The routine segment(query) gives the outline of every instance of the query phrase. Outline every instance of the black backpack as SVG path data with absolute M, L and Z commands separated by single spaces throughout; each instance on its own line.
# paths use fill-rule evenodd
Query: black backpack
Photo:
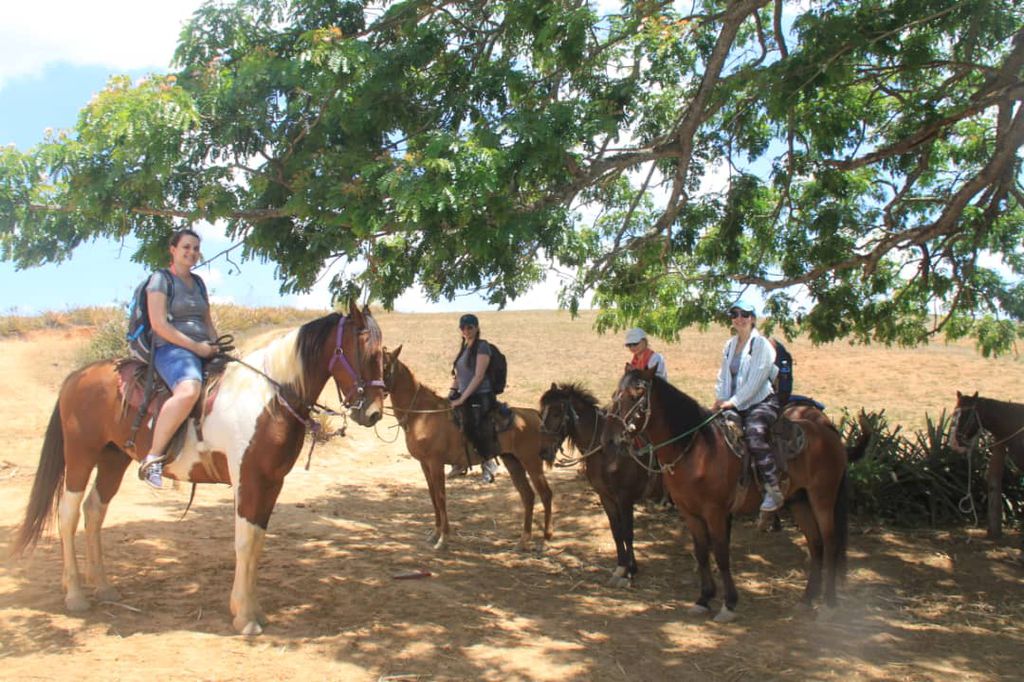
M 507 384 L 507 359 L 494 343 L 487 342 L 491 350 L 490 361 L 485 373 L 495 395 L 500 394 L 505 390 Z M 475 371 L 476 356 L 474 355 L 469 360 L 469 367 Z M 453 374 L 455 370 L 453 362 Z M 455 360 L 458 361 L 458 355 Z
M 136 287 L 127 312 L 128 318 L 126 336 L 129 351 L 132 356 L 147 364 L 151 361 L 153 347 L 152 332 L 149 319 L 148 301 L 146 288 L 151 278 L 147 277 Z M 167 308 L 169 320 L 174 291 L 174 278 L 167 268 L 156 271 L 166 278 L 168 283 Z M 195 279 L 203 297 L 208 303 L 208 296 L 205 284 L 201 278 L 193 273 Z
M 793 388 L 793 376 L 792 369 L 793 361 L 792 356 L 781 341 L 774 338 L 762 337 L 774 347 L 776 355 L 774 364 L 777 370 L 772 381 L 772 386 L 779 400 L 780 405 L 785 406 L 788 402 L 791 396 Z M 752 354 L 753 348 L 753 343 L 749 352 Z

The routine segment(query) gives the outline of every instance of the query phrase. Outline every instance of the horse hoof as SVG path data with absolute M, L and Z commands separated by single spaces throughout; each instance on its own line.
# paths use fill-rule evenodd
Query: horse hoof
M 717 623 L 728 623 L 734 621 L 736 618 L 736 612 L 727 607 L 723 606 L 719 613 L 712 619 Z
M 116 588 L 109 586 L 98 590 L 97 590 L 95 595 L 97 600 L 107 602 L 117 602 L 122 599 L 122 595 Z
M 620 588 L 628 588 L 632 586 L 632 582 L 629 578 L 625 576 L 614 575 L 609 578 L 607 584 L 609 587 Z
M 704 616 L 710 613 L 710 609 L 706 606 L 699 604 L 694 604 L 687 608 L 687 614 L 693 616 Z
M 257 619 L 252 619 L 237 617 L 234 620 L 233 624 L 236 630 L 243 636 L 257 636 L 263 633 L 263 628 Z
M 89 610 L 91 606 L 90 601 L 83 595 L 78 594 L 74 595 L 68 595 L 65 600 L 66 610 L 72 613 L 81 613 Z
M 442 537 L 432 544 L 432 548 L 436 551 L 442 551 L 447 549 L 447 539 L 444 537 Z

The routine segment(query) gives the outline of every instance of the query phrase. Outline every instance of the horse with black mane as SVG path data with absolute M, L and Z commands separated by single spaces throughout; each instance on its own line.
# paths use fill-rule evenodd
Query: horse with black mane
M 952 445 L 955 450 L 963 453 L 975 443 L 981 431 L 987 431 L 992 435 L 991 454 L 986 472 L 988 505 L 987 514 L 987 537 L 998 540 L 1002 534 L 1002 489 L 1007 455 L 1019 469 L 1024 470 L 1024 404 L 981 397 L 976 392 L 970 396 L 957 392 L 957 403 L 953 415 L 952 434 Z
M 164 467 L 164 477 L 197 483 L 224 483 L 235 487 L 235 574 L 229 603 L 235 629 L 246 635 L 259 634 L 267 621 L 255 593 L 257 567 L 268 523 L 286 474 L 293 468 L 311 420 L 310 412 L 328 380 L 333 378 L 340 397 L 357 423 L 370 427 L 382 417 L 384 395 L 381 332 L 367 309 L 360 310 L 350 301 L 348 315 L 333 313 L 312 321 L 246 356 L 242 363 L 229 363 L 220 379 L 216 397 L 207 401 L 201 439 L 190 421 L 186 422 L 184 444 L 176 459 Z M 146 455 L 153 435 L 144 424 L 129 447 L 134 414 L 124 406 L 125 393 L 131 393 L 123 378 L 124 361 L 109 360 L 93 363 L 70 374 L 63 383 L 48 427 L 25 518 L 12 545 L 16 555 L 36 544 L 53 515 L 58 517 L 63 556 L 63 584 L 67 610 L 74 612 L 87 610 L 91 604 L 83 588 L 76 559 L 74 539 L 84 499 L 86 542 L 86 582 L 91 583 L 99 600 L 118 601 L 120 593 L 109 583 L 104 569 L 100 530 L 109 505 L 130 463 Z M 89 496 L 84 491 L 94 469 L 98 472 Z
M 435 526 L 428 539 L 435 549 L 446 549 L 451 532 L 447 511 L 444 469 L 445 464 L 475 464 L 481 461 L 453 420 L 450 402 L 419 381 L 412 372 L 399 358 L 402 346 L 392 351 L 385 351 L 384 379 L 397 420 L 404 432 L 408 451 L 420 463 L 428 488 L 435 515 Z M 509 427 L 497 433 L 502 460 L 521 499 L 523 507 L 523 528 L 517 547 L 524 552 L 532 547 L 532 528 L 535 493 L 540 496 L 544 511 L 543 539 L 548 541 L 552 536 L 552 504 L 553 494 L 544 472 L 545 461 L 549 467 L 556 447 L 548 434 L 542 433 L 539 412 L 528 408 L 513 407 Z
M 607 517 L 616 548 L 617 565 L 608 583 L 614 586 L 628 586 L 638 571 L 634 550 L 634 505 L 645 496 L 660 477 L 653 466 L 645 466 L 629 457 L 623 457 L 616 446 L 603 440 L 606 420 L 595 396 L 580 385 L 572 383 L 552 384 L 551 388 L 543 394 L 540 400 L 542 422 L 545 431 L 554 435 L 559 445 L 567 439 L 579 453 L 587 480 L 598 494 Z
M 689 611 L 694 614 L 707 614 L 716 591 L 708 554 L 713 551 L 725 589 L 724 604 L 714 620 L 725 623 L 734 619 L 738 595 L 730 570 L 730 541 L 732 514 L 756 511 L 760 498 L 754 485 L 741 485 L 742 461 L 730 446 L 715 414 L 648 370 L 630 370 L 621 378 L 610 413 L 613 417 L 606 431 L 608 440 L 630 448 L 638 437 L 647 439 L 663 473 L 665 485 L 693 537 L 700 576 L 700 595 Z M 792 417 L 804 434 L 804 448 L 788 463 L 789 485 L 785 491 L 786 503 L 807 540 L 811 563 L 803 601 L 809 607 L 824 587 L 824 602 L 829 606 L 837 606 L 836 583 L 845 577 L 848 533 L 846 469 L 848 458 L 856 459 L 866 450 L 870 433 L 865 429 L 859 442 L 848 452 L 837 430 L 827 420 Z

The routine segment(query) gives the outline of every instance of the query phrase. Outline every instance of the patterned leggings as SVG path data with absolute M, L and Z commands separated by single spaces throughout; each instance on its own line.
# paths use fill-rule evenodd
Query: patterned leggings
M 779 482 L 776 461 L 769 440 L 769 430 L 778 417 L 780 408 L 777 396 L 773 394 L 761 402 L 756 404 L 748 410 L 740 413 L 743 422 L 745 441 L 751 454 L 765 483 L 778 486 Z

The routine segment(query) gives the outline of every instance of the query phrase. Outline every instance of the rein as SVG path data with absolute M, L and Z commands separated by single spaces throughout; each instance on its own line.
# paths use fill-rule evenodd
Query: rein
M 575 431 L 578 424 L 579 417 L 572 403 L 572 398 L 568 397 L 563 400 L 563 416 L 561 426 L 554 431 L 548 431 L 542 427 L 542 432 L 559 437 L 559 449 L 562 450 L 562 444 L 566 438 L 570 436 L 570 430 Z M 600 443 L 594 446 L 598 439 L 600 421 L 603 415 L 601 410 L 595 408 L 595 417 L 593 433 L 586 451 L 582 452 L 578 457 L 572 458 L 564 456 L 555 464 L 561 468 L 567 468 L 575 466 L 603 449 Z M 547 408 L 545 408 L 545 412 L 542 416 L 542 425 L 545 420 Z M 574 446 L 576 440 L 573 436 Z
M 639 448 L 631 446 L 627 448 L 631 458 L 640 466 L 650 473 L 657 474 L 666 472 L 671 475 L 674 467 L 685 457 L 695 444 L 696 439 L 692 438 L 686 446 L 671 463 L 662 463 L 655 458 L 656 451 L 666 446 L 679 441 L 698 432 L 709 424 L 721 414 L 723 410 L 718 410 L 713 412 L 697 425 L 665 441 L 655 444 L 650 442 Z M 621 422 L 627 431 L 649 438 L 644 434 L 649 423 L 652 411 L 650 407 L 651 382 L 645 382 L 643 398 L 637 401 L 627 412 L 625 416 L 612 415 Z M 639 428 L 630 424 L 630 420 L 635 413 L 643 415 L 643 424 Z M 650 462 L 659 461 L 656 469 L 642 461 L 645 454 Z

